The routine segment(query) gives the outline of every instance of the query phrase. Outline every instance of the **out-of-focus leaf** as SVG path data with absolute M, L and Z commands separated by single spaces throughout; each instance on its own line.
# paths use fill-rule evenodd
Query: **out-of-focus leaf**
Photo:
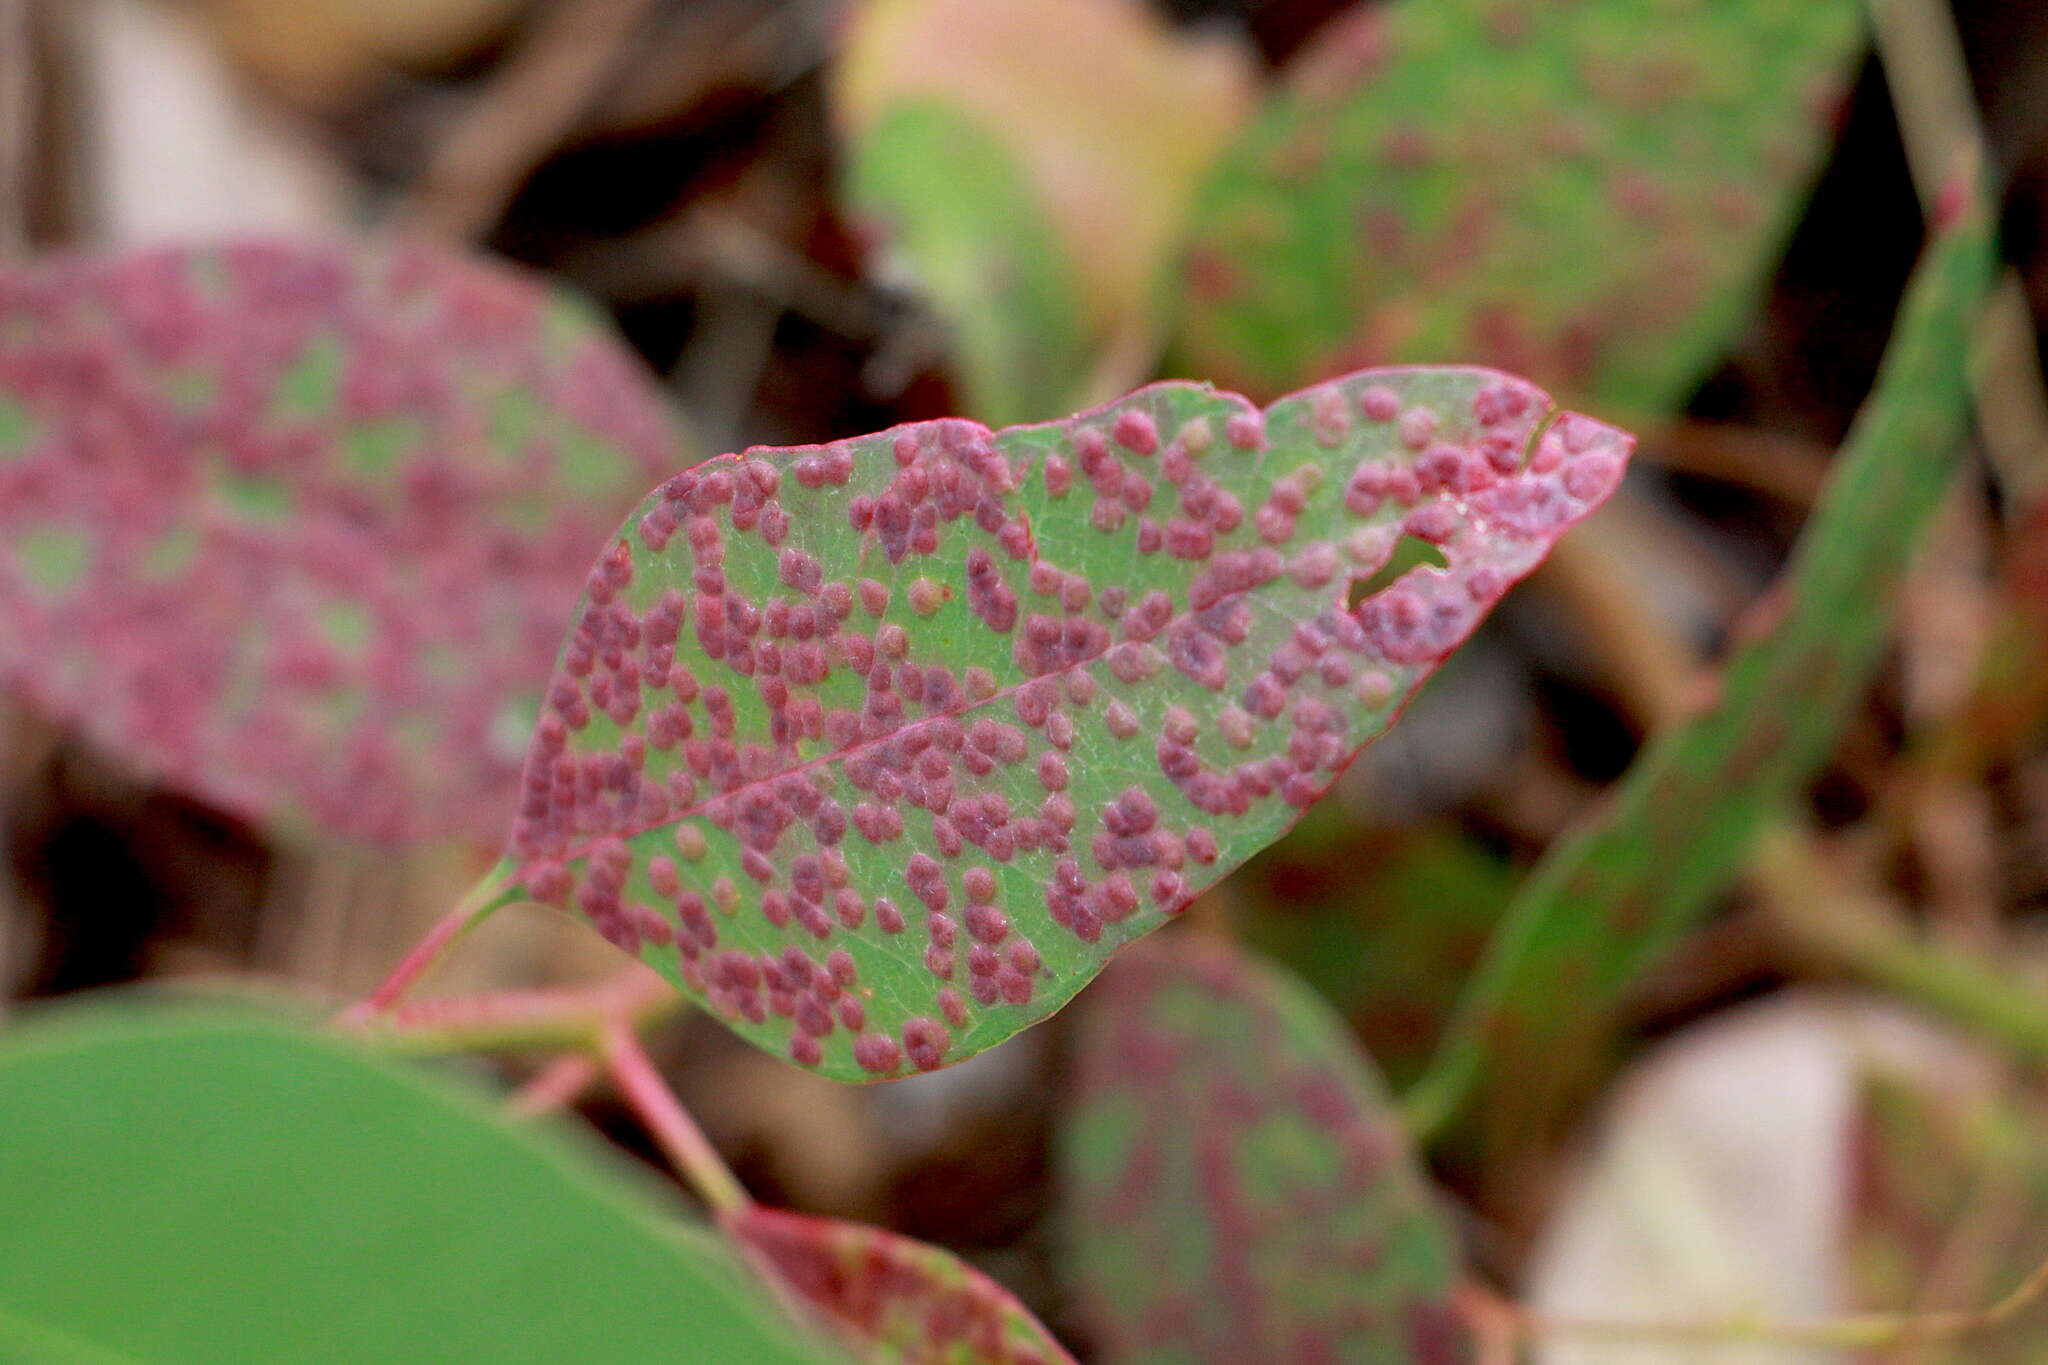
M 1183 938 L 1146 943 L 1116 963 L 1092 997 L 1079 1044 L 1078 1096 L 1059 1138 L 1063 1204 L 1076 1288 L 1112 1362 L 1373 1362 L 1377 1365 L 1431 1365 L 1470 1359 L 1466 1332 L 1448 1298 L 1458 1271 L 1454 1237 L 1433 1202 L 1376 1075 L 1340 1023 L 1304 984 L 1226 947 Z
M 390 843 L 458 832 L 488 838 L 507 818 L 547 668 L 590 550 L 640 490 L 687 458 L 650 381 L 589 311 L 517 274 L 422 246 L 309 246 L 253 240 L 207 249 L 169 248 L 0 268 L 0 678 L 125 762 L 241 814 L 340 839 Z
M 817 1362 L 842 1356 L 800 1338 L 717 1238 L 661 1218 L 650 1194 L 594 1154 L 493 1117 L 481 1097 L 256 1016 L 131 1003 L 18 1026 L 0 1049 L 0 1358 L 57 1365 L 216 1365 L 233 1360 L 352 1365 L 373 1361 L 610 1362 Z
M 1737 872 L 1760 823 L 1782 809 L 1820 769 L 1883 653 L 1901 577 L 1958 467 L 1968 410 L 1965 364 L 1970 331 L 1992 274 L 1987 216 L 1972 208 L 1941 226 L 1912 283 L 1879 377 L 1764 619 L 1734 652 L 1715 697 L 1696 717 L 1655 737 L 1600 813 L 1551 849 L 1526 881 L 1469 992 L 1417 1104 L 1426 1122 L 1440 1120 L 1470 1094 L 1483 1066 L 1490 1076 L 1488 1123 L 1539 1129 L 1555 1117 L 1560 1094 L 1582 1078 L 1576 1068 L 1557 1064 L 1604 1034 L 1617 1001 L 1704 913 Z
M 1854 1066 L 1844 1042 L 1843 1014 L 1825 1001 L 1771 1002 L 1715 1017 L 1663 1045 L 1624 1076 L 1601 1123 L 1599 1140 L 1545 1228 L 1532 1257 L 1527 1299 L 1533 1310 L 1546 1316 L 1605 1321 L 1696 1321 L 1740 1317 L 1795 1321 L 1828 1316 L 1840 1309 L 1838 1237 L 1848 1198 L 1843 1141 L 1855 1112 Z M 1538 1342 L 1538 1365 L 1842 1365 L 1833 1349 L 1778 1343 L 1676 1343 L 1642 1340 L 1592 1341 L 1561 1334 Z
M 1635 414 L 1665 414 L 1680 402 L 1741 320 L 1794 220 L 1830 132 L 1827 108 L 1863 44 L 1857 0 L 1641 3 L 1637 0 L 1395 0 L 1349 13 L 1298 58 L 1288 91 L 1271 101 L 1200 192 L 1182 268 L 1180 365 L 1260 394 L 1358 364 L 1479 358 Z
M 750 1205 L 724 1217 L 723 1226 L 749 1252 L 762 1272 L 789 1290 L 807 1311 L 870 1359 L 890 1365 L 1072 1365 L 1071 1357 L 1015 1297 L 993 1280 L 942 1249 L 879 1228 Z
M 1603 1136 L 1534 1253 L 1528 1302 L 1542 1316 L 1603 1321 L 1810 1320 L 1854 1313 L 1894 1314 L 1980 1310 L 2004 1296 L 2048 1256 L 2047 1113 L 2037 1091 L 2016 1089 L 1987 1056 L 1887 1004 L 1854 998 L 1794 995 L 1699 1024 L 1660 1048 L 1625 1079 L 1603 1125 Z M 1767 1341 L 1601 1341 L 1560 1331 L 1539 1342 L 1538 1365 L 1871 1365 L 1909 1359 L 1931 1365 L 2032 1363 L 2048 1343 L 2048 1318 L 2038 1309 L 1998 1330 L 1947 1343 L 1917 1340 L 1871 1351 Z
M 1336 797 L 1315 807 L 1288 837 L 1242 868 L 1235 883 L 1236 928 L 1245 942 L 1298 974 L 1347 1019 L 1387 1080 L 1397 1088 L 1416 1079 L 1517 885 L 1511 866 L 1444 823 L 1375 836 L 1363 835 Z
M 834 75 L 835 112 L 849 137 L 858 143 L 900 103 L 936 99 L 950 104 L 1001 136 L 1022 165 L 1080 271 L 1095 326 L 1114 326 L 1149 308 L 1155 284 L 1182 223 L 1190 190 L 1251 109 L 1254 93 L 1253 58 L 1240 43 L 1217 35 L 1181 35 L 1135 0 L 870 0 L 854 15 Z
M 964 398 L 975 414 L 993 423 L 1014 422 L 1078 393 L 1093 359 L 1071 259 L 1002 138 L 946 103 L 928 100 L 893 106 L 854 146 L 849 190 L 855 209 L 874 224 L 906 273 L 950 323 Z
M 1242 398 L 1190 383 L 1158 384 L 1066 421 L 994 431 L 964 420 L 929 421 L 827 446 L 726 455 L 675 477 L 645 500 L 595 566 L 538 726 L 508 858 L 514 894 L 577 909 L 754 1043 L 844 1080 L 889 1077 L 970 1057 L 1059 1008 L 1105 961 L 1291 825 L 1497 600 L 1617 484 L 1633 441 L 1496 371 L 1415 368 L 1352 374 L 1257 411 Z M 1405 534 L 1438 543 L 1446 567 L 1418 567 L 1352 605 Z

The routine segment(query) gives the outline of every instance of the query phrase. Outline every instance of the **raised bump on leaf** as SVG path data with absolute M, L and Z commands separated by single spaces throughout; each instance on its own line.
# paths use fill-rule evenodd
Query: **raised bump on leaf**
M 511 808 L 541 680 L 593 540 L 686 449 L 634 361 L 588 313 L 522 275 L 421 245 L 314 245 L 248 239 L 210 248 L 165 248 L 0 267 L 0 678 L 125 762 L 240 814 L 340 838 L 388 844 L 453 832 L 493 838 Z
M 1454 1238 L 1418 1170 L 1380 1081 L 1338 1018 L 1309 988 L 1274 965 L 1240 954 L 1228 945 L 1183 935 L 1140 945 L 1113 965 L 1087 1003 L 1078 1049 L 1076 1093 L 1060 1135 L 1061 1202 L 1076 1291 L 1108 1361 L 1370 1361 L 1396 1365 L 1451 1365 L 1469 1360 L 1470 1342 L 1449 1298 L 1460 1260 Z
M 831 445 L 728 455 L 676 476 L 642 503 L 593 569 L 538 726 L 508 855 L 526 895 L 579 912 L 759 1045 L 842 1079 L 880 1079 L 961 1060 L 1056 1010 L 1123 944 L 1149 931 L 1290 825 L 1515 581 L 1616 485 L 1633 441 L 1495 370 L 1414 368 L 1353 374 L 1258 411 L 1242 398 L 1190 383 L 1161 383 L 1066 421 L 994 431 L 964 420 L 929 421 Z M 1416 569 L 1348 612 L 1345 594 L 1411 532 L 1439 546 L 1447 567 Z
M 722 1216 L 721 1227 L 738 1242 L 765 1276 L 793 1296 L 803 1311 L 871 1359 L 899 1365 L 1072 1365 L 1071 1357 L 1020 1301 L 994 1280 L 944 1250 L 883 1229 L 846 1221 L 806 1216 L 750 1204 Z

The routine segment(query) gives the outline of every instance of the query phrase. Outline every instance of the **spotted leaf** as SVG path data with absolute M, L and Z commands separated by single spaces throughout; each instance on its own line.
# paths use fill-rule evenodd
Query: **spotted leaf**
M 1072 1365 L 1071 1357 L 1015 1297 L 994 1281 L 942 1249 L 879 1228 L 750 1205 L 725 1216 L 723 1225 L 769 1279 L 793 1296 L 799 1308 L 871 1360 L 889 1365 Z
M 645 500 L 594 569 L 537 729 L 508 855 L 514 894 L 575 909 L 758 1044 L 845 1080 L 894 1076 L 971 1056 L 1056 1010 L 1120 947 L 1169 919 L 1200 891 L 1289 827 L 1493 604 L 1616 485 L 1633 441 L 1497 371 L 1446 368 L 1360 372 L 1257 410 L 1241 398 L 1192 383 L 1161 383 L 1066 421 L 994 431 L 965 420 L 929 421 L 827 446 L 726 455 L 675 477 Z M 1435 543 L 1443 559 L 1378 588 L 1371 580 L 1406 536 Z
M 1151 942 L 1127 954 L 1104 977 L 1081 1030 L 1076 1101 L 1059 1138 L 1062 1201 L 1078 1291 L 1111 1361 L 1264 1362 L 1370 1361 L 1378 1365 L 1445 1365 L 1470 1359 L 1466 1334 L 1448 1297 L 1459 1269 L 1453 1236 L 1416 1167 L 1377 1075 L 1339 1021 L 1306 984 L 1222 944 L 1182 938 Z
M 684 450 L 647 378 L 587 310 L 510 271 L 428 248 L 245 241 L 205 249 L 169 248 L 0 268 L 0 679 L 134 767 L 240 814 L 356 841 L 390 843 L 449 833 L 494 837 L 511 810 L 542 683 L 593 542 Z
M 1656 736 L 1603 807 L 1574 833 L 1554 844 L 1522 885 L 1424 1084 L 1416 1109 L 1437 1121 L 1471 1097 L 1485 1067 L 1494 1078 L 1486 1120 L 1506 1133 L 1542 1131 L 1566 1110 L 1565 1093 L 1584 1073 L 1557 1060 L 1586 1052 L 1600 1038 L 1625 992 L 1666 955 L 1737 874 L 1759 827 L 1793 801 L 1824 765 L 1883 656 L 1902 580 L 1918 542 L 1960 469 L 1969 409 L 1967 341 L 1992 274 L 1988 216 L 1979 208 L 1961 212 L 1941 228 L 1916 272 L 1877 380 L 1782 580 L 1722 672 L 1715 695 L 1696 716 Z
M 1646 7 L 1637 0 L 1400 0 L 1356 7 L 1300 55 L 1287 89 L 1268 104 L 1200 193 L 1182 269 L 1181 364 L 1260 394 L 1359 364 L 1477 357 L 1631 413 L 1666 414 L 1682 401 L 1741 321 L 1794 221 L 1831 132 L 1829 110 L 1863 44 L 1857 0 L 1811 0 L 1797 4 L 1689 0 Z

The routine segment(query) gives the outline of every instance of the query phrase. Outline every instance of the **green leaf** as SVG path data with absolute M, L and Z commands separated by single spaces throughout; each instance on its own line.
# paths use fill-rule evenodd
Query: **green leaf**
M 1762 822 L 1781 812 L 1823 766 L 1884 652 L 1901 583 L 1919 540 L 1959 469 L 1969 408 L 1965 365 L 1971 328 L 1991 278 L 1992 255 L 1986 215 L 1975 209 L 1942 226 L 1913 280 L 1881 372 L 1764 617 L 1728 661 L 1716 697 L 1696 717 L 1655 737 L 1599 813 L 1549 850 L 1519 892 L 1420 1093 L 1415 1110 L 1425 1126 L 1440 1121 L 1470 1096 L 1484 1066 L 1495 1080 L 1488 1120 L 1541 1126 L 1554 1116 L 1557 1090 L 1577 1080 L 1575 1069 L 1554 1064 L 1602 1036 L 1623 993 L 1666 955 L 1731 882 Z
M 1078 287 L 1068 254 L 1052 230 L 1007 146 L 968 115 L 940 102 L 929 100 L 896 106 L 854 145 L 849 194 L 855 212 L 875 226 L 894 257 L 954 328 L 954 349 L 965 400 L 974 412 L 993 422 L 1011 422 L 1077 397 L 1091 364 Z
M 1470 1359 L 1470 1344 L 1449 1296 L 1460 1270 L 1454 1237 L 1418 1170 L 1380 1082 L 1342 1024 L 1305 984 L 1223 945 L 1182 937 L 1151 942 L 1120 959 L 1091 997 L 1079 1044 L 1077 1100 L 1059 1136 L 1062 1200 L 1076 1287 L 1111 1361 L 1200 1362 L 1350 1360 L 1385 1365 L 1445 1365 Z
M 454 833 L 493 838 L 511 810 L 543 675 L 591 545 L 651 482 L 678 467 L 686 453 L 650 380 L 592 313 L 517 273 L 425 246 L 247 241 L 0 266 L 0 679 L 131 767 L 248 818 L 272 820 L 296 833 L 386 845 Z
M 207 1365 L 230 1361 L 326 1362 L 413 1361 L 801 1362 L 837 1358 L 794 1334 L 715 1237 L 664 1219 L 645 1189 L 584 1149 L 497 1118 L 469 1089 L 371 1060 L 329 1040 L 268 1019 L 220 1010 L 130 1003 L 69 1011 L 13 1029 L 0 1053 L 0 1356 L 11 1361 Z
M 1176 28 L 1146 6 L 1123 0 L 876 0 L 851 7 L 829 75 L 832 111 L 853 167 L 849 190 L 857 214 L 881 225 L 893 249 L 885 259 L 922 289 L 957 334 L 954 357 L 970 415 L 996 424 L 1073 408 L 1104 395 L 1087 393 L 1099 364 L 1142 372 L 1155 347 L 1161 295 L 1195 184 L 1253 106 L 1255 60 L 1241 40 Z
M 1493 371 L 1447 368 L 1363 372 L 1288 398 L 1261 415 L 1241 398 L 1189 383 L 1158 384 L 1068 421 L 994 431 L 964 420 L 930 421 L 827 446 L 725 456 L 674 478 L 644 502 L 596 567 L 551 687 L 507 856 L 524 895 L 580 911 L 754 1042 L 843 1080 L 888 1077 L 969 1057 L 1056 1010 L 1121 946 L 1171 918 L 1189 899 L 1285 830 L 1480 619 L 1619 480 L 1632 439 L 1591 419 L 1553 412 L 1541 391 Z M 1405 534 L 1439 543 L 1445 567 L 1420 566 L 1347 609 Z
M 787 1289 L 806 1312 L 872 1360 L 890 1365 L 1073 1365 L 1071 1358 L 1022 1303 L 993 1280 L 942 1249 L 879 1228 L 748 1205 L 724 1216 L 723 1228 L 746 1249 L 761 1272 Z
M 1632 414 L 1667 414 L 1682 401 L 1742 322 L 1792 226 L 1831 132 L 1827 110 L 1864 45 L 1857 0 L 1686 0 L 1647 6 L 1639 0 L 1400 0 L 1357 8 L 1297 59 L 1288 90 L 1273 99 L 1199 194 L 1184 262 L 1178 364 L 1260 394 L 1356 364 L 1479 358 Z

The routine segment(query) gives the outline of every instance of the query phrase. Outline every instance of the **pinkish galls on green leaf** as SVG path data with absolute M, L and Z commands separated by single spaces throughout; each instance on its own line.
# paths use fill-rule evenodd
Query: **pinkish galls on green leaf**
M 1421 368 L 1358 373 L 1257 410 L 1240 397 L 1190 383 L 1160 383 L 1067 421 L 993 431 L 964 419 L 925 422 L 824 446 L 727 455 L 675 476 L 642 502 L 591 572 L 536 730 L 507 856 L 523 893 L 581 914 L 756 1044 L 842 1080 L 877 1079 L 932 1069 L 980 1052 L 1057 1009 L 1122 945 L 1155 928 L 1296 819 L 1503 594 L 1618 483 L 1633 440 L 1494 370 Z M 1414 570 L 1349 609 L 1346 604 L 1408 535 L 1435 542 L 1446 567 Z
M 218 247 L 61 258 L 0 270 L 0 679 L 134 768 L 244 815 L 347 840 L 389 844 L 453 833 L 494 836 L 516 799 L 520 763 L 550 659 L 593 541 L 683 450 L 649 381 L 587 312 L 514 273 L 423 246 L 353 247 L 246 240 Z
M 1833 130 L 1834 109 L 1864 42 L 1857 0 L 1687 0 L 1667 5 L 1628 0 L 1390 0 L 1340 17 L 1296 60 L 1288 82 L 1223 159 L 1198 197 L 1183 262 L 1178 363 L 1261 395 L 1360 364 L 1478 358 L 1629 413 L 1664 414 L 1680 403 L 1727 343 L 1791 228 Z
M 1380 1365 L 1457 1365 L 1470 1359 L 1469 1337 L 1449 1298 L 1460 1268 L 1453 1236 L 1419 1172 L 1380 1082 L 1340 1021 L 1303 982 L 1225 945 L 1183 935 L 1145 944 L 1121 957 L 1090 996 L 1079 1038 L 1076 1093 L 1060 1137 L 1061 1199 L 1076 1291 L 1107 1362 L 1169 1360 L 1201 1363 L 1367 1361 Z
M 723 1215 L 721 1225 L 769 1280 L 794 1298 L 800 1310 L 869 1359 L 901 1365 L 1072 1365 L 1071 1357 L 1022 1304 L 1002 1286 L 944 1250 L 882 1229 L 838 1220 L 810 1217 L 750 1204 Z

